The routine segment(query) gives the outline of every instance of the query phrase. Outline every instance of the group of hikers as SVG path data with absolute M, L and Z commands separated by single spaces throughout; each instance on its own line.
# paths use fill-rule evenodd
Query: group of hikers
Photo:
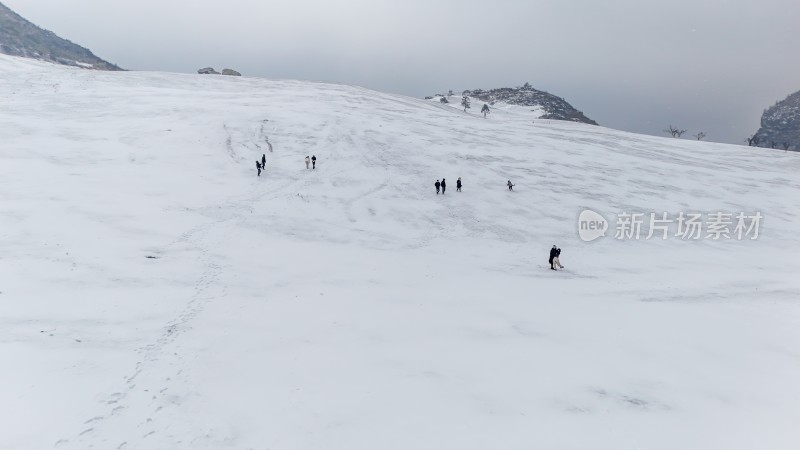
M 434 184 L 436 191 L 437 195 L 441 194 L 445 194 L 446 188 L 446 180 L 443 178 L 441 181 L 437 180 Z M 459 177 L 456 184 L 457 190 L 459 192 L 461 192 L 462 184 L 461 177 Z M 508 190 L 513 190 L 514 185 L 509 179 L 507 183 Z
M 257 176 L 261 175 L 262 170 L 265 170 L 266 164 L 266 155 L 262 154 L 261 161 L 256 160 Z M 315 155 L 310 156 L 312 157 L 306 156 L 305 159 L 305 164 L 307 169 L 312 168 L 310 169 L 315 169 L 316 165 L 316 161 L 317 159 Z
M 557 270 L 556 266 L 563 269 L 565 267 L 558 261 L 562 250 L 555 245 L 554 244 L 550 251 L 549 261 L 551 270 Z M 444 195 L 446 190 L 446 179 L 442 178 L 441 181 L 437 180 L 434 185 L 435 185 L 437 195 L 441 194 Z M 304 160 L 307 169 L 315 170 L 317 157 L 313 154 L 311 157 L 306 156 Z M 260 177 L 262 170 L 265 170 L 266 164 L 266 155 L 262 154 L 261 160 L 256 162 L 257 173 Z M 461 192 L 462 188 L 462 181 L 460 176 L 456 183 L 456 188 L 457 192 Z M 508 190 L 513 190 L 514 185 L 509 179 L 507 183 Z
M 561 249 L 554 245 L 550 251 L 549 262 L 552 270 L 558 270 L 557 267 L 562 269 L 565 267 L 560 262 L 559 258 L 561 253 Z M 446 179 L 442 178 L 441 181 L 437 180 L 434 184 L 437 196 L 441 193 L 443 196 L 446 191 Z M 458 192 L 461 192 L 462 184 L 461 176 L 459 177 L 456 184 Z M 508 190 L 513 190 L 514 184 L 508 179 L 507 184 Z
M 309 159 L 309 158 L 308 154 L 305 158 L 305 164 L 307 169 L 309 169 L 309 163 L 311 163 L 311 169 L 315 169 L 316 161 L 317 159 L 315 155 L 311 155 L 313 156 Z
M 266 156 L 267 155 L 263 154 L 262 155 L 261 161 L 256 160 L 257 173 L 260 177 L 262 170 L 265 170 L 266 162 Z
M 443 178 L 441 181 L 437 180 L 434 185 L 435 185 L 437 196 L 441 190 L 441 194 L 445 194 L 446 188 L 446 179 Z M 457 192 L 461 192 L 462 186 L 462 184 L 461 177 L 459 177 L 456 183 Z

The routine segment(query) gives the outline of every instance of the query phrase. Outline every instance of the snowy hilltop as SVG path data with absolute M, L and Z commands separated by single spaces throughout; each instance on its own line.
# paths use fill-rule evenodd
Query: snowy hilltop
M 464 95 L 470 99 L 470 107 L 476 114 L 480 112 L 483 104 L 487 104 L 492 110 L 496 110 L 527 115 L 528 117 L 546 119 L 569 121 L 597 125 L 595 121 L 587 117 L 580 111 L 576 109 L 565 100 L 547 92 L 534 89 L 528 82 L 522 86 L 514 88 L 502 88 L 486 90 L 480 89 L 468 90 L 458 93 L 436 94 L 425 99 L 446 104 L 458 108 L 464 109 L 462 102 Z
M 527 115 L 494 111 L 488 119 L 429 101 L 337 84 L 167 73 L 91 71 L 0 55 L 0 191 L 0 362 L 0 449 L 113 450 L 194 449 L 459 450 L 500 449 L 797 450 L 800 410 L 800 299 L 799 154 L 753 151 L 747 147 L 645 136 L 570 121 L 531 121 Z M 551 250 L 565 268 L 550 270 Z M 446 179 L 447 190 L 437 196 L 434 183 Z
M 790 95 L 764 111 L 761 121 L 761 126 L 755 134 L 751 144 L 763 147 L 767 147 L 788 150 L 800 151 L 800 90 Z
M 4 5 L 0 2 L 0 53 L 15 56 L 27 57 L 59 64 L 91 69 L 117 71 L 122 69 L 96 56 L 89 50 L 59 37 L 50 31 L 42 29 L 28 21 Z

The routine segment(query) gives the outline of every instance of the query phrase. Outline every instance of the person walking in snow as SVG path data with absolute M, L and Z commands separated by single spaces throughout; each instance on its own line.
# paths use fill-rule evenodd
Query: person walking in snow
M 439 180 L 438 179 L 435 183 L 436 193 L 438 196 L 440 192 L 440 188 L 441 184 Z
M 508 189 L 509 191 L 513 190 L 513 186 L 514 186 L 510 180 L 509 179 L 507 183 Z
M 446 182 L 444 178 L 443 178 L 441 182 L 441 186 L 442 194 L 443 195 L 445 194 L 446 186 Z
M 312 155 L 311 162 L 312 160 L 312 169 L 315 169 L 316 161 L 317 159 L 315 155 Z
M 305 164 L 307 169 L 309 169 L 310 161 L 310 160 L 309 156 L 306 156 L 305 159 Z
M 266 162 L 266 158 L 265 154 L 262 154 L 261 165 L 263 170 L 264 168 L 265 170 Z
M 556 247 L 556 251 L 555 256 L 553 259 L 553 267 L 557 267 L 562 269 L 565 267 L 560 263 L 560 259 L 561 249 Z
M 549 262 L 551 266 L 551 270 L 558 270 L 554 267 L 554 263 L 556 256 L 557 258 L 557 248 L 554 244 L 550 251 Z
M 262 166 L 260 162 L 257 159 L 256 163 L 257 171 L 257 175 L 260 176 L 262 170 Z
M 457 192 L 461 192 L 462 182 L 461 183 L 461 178 L 460 176 L 457 180 L 457 185 L 456 183 L 457 188 Z

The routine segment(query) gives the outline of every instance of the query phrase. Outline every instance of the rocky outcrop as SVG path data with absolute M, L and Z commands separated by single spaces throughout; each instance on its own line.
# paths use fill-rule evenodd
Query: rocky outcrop
M 96 56 L 89 50 L 59 37 L 52 32 L 38 27 L 20 16 L 0 2 L 0 53 L 46 61 L 58 64 L 73 66 L 89 69 L 115 71 L 123 69 Z
M 513 88 L 502 88 L 486 90 L 480 89 L 463 91 L 462 95 L 468 95 L 473 101 L 477 99 L 481 102 L 491 105 L 501 102 L 506 104 L 527 107 L 541 112 L 539 118 L 546 119 L 571 121 L 597 125 L 595 121 L 587 117 L 580 111 L 575 108 L 562 98 L 544 91 L 536 90 L 526 82 L 524 86 Z M 434 100 L 448 99 L 446 95 L 441 94 L 433 97 L 425 97 Z M 453 96 L 452 90 L 447 96 Z
M 227 76 L 241 76 L 241 73 L 235 70 L 227 68 L 223 69 L 221 73 L 216 71 L 213 67 L 207 67 L 198 70 L 198 74 L 226 75 Z
M 762 116 L 760 129 L 754 135 L 754 142 L 761 147 L 769 147 L 800 151 L 800 91 L 798 91 L 788 96 L 788 97 L 765 110 Z

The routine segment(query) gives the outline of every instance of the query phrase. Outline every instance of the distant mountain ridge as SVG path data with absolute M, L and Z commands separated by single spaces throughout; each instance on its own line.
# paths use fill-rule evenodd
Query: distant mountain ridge
M 0 53 L 15 56 L 31 58 L 59 64 L 98 70 L 118 71 L 123 69 L 96 56 L 89 50 L 62 38 L 50 31 L 40 28 L 22 17 L 0 2 Z
M 521 107 L 530 107 L 532 112 L 536 112 L 541 119 L 562 120 L 597 125 L 595 121 L 587 117 L 564 99 L 544 91 L 534 89 L 528 82 L 522 86 L 514 88 L 479 89 L 463 91 L 463 94 L 469 95 L 471 99 L 476 99 L 492 106 L 499 103 Z M 448 95 L 439 94 L 428 99 L 440 99 Z
M 762 115 L 761 126 L 754 136 L 759 147 L 771 147 L 783 149 L 800 150 L 800 90 L 788 96 L 771 107 L 766 109 Z

